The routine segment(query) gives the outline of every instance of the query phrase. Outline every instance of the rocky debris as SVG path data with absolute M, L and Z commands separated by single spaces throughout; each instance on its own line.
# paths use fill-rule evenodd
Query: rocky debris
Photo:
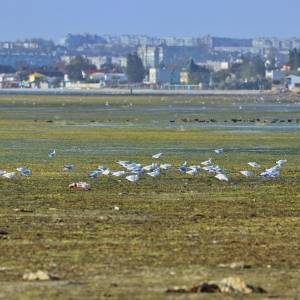
M 77 183 L 73 183 L 69 185 L 69 188 L 78 189 L 85 190 L 89 190 L 91 189 L 91 185 L 89 183 L 83 182 L 79 182 Z
M 16 212 L 25 213 L 32 213 L 35 211 L 28 209 L 21 208 L 17 208 L 13 210 Z
M 178 287 L 170 288 L 165 292 L 169 293 L 227 293 L 240 294 L 263 293 L 267 291 L 260 287 L 255 287 L 251 285 L 245 283 L 241 278 L 237 277 L 230 277 L 220 280 L 222 281 L 217 281 L 205 282 L 195 286 L 191 288 L 182 287 Z
M 7 239 L 9 234 L 8 231 L 0 229 L 0 239 Z
M 30 281 L 44 281 L 57 280 L 61 279 L 58 276 L 52 275 L 47 272 L 39 270 L 36 272 L 28 272 L 23 275 L 23 280 Z
M 234 263 L 226 264 L 219 264 L 218 267 L 221 268 L 240 269 L 250 269 L 251 267 L 252 266 L 243 262 L 232 262 Z

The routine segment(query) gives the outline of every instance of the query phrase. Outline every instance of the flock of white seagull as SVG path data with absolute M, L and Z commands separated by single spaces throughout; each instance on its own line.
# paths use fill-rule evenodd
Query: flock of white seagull
M 174 168 L 171 164 L 167 163 L 160 164 L 159 162 L 144 166 L 139 163 L 131 161 L 118 161 L 117 164 L 125 170 L 119 171 L 115 171 L 104 166 L 100 166 L 89 173 L 89 178 L 96 178 L 100 176 L 105 176 L 122 177 L 131 182 L 138 182 L 143 174 L 154 178 L 158 177 Z M 203 171 L 213 174 L 216 179 L 228 182 L 229 180 L 228 172 L 213 162 L 211 158 L 198 165 L 190 165 L 186 162 L 175 168 L 181 173 L 193 176 Z M 280 176 L 280 172 L 282 168 L 287 162 L 287 160 L 278 160 L 276 164 L 260 173 L 260 176 L 264 178 L 275 178 Z M 22 176 L 28 176 L 32 175 L 32 171 L 26 167 L 18 167 L 15 172 L 7 172 L 3 170 L 0 170 L 0 176 L 9 179 L 15 178 L 19 174 Z M 68 187 L 75 188 L 89 189 L 90 185 L 84 182 L 80 182 L 78 183 L 73 183 Z M 246 177 L 250 177 L 255 175 L 253 171 L 245 170 L 241 170 L 240 174 Z M 249 162 L 248 165 L 254 169 L 260 169 L 261 165 L 256 162 Z M 70 172 L 74 170 L 74 165 L 65 165 L 63 171 Z M 163 154 L 164 153 L 159 153 L 152 156 L 152 159 L 159 161 Z M 51 150 L 48 154 L 49 158 L 53 158 L 57 155 L 56 150 Z M 220 154 L 225 153 L 222 147 L 221 149 L 215 149 L 213 153 Z

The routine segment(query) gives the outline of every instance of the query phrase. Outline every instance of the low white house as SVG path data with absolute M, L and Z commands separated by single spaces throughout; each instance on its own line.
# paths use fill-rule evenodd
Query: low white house
M 107 73 L 97 72 L 89 75 L 89 79 L 95 81 L 97 81 L 101 83 L 126 83 L 128 79 L 125 73 Z
M 300 90 L 300 76 L 290 75 L 291 76 L 287 76 L 285 80 L 286 85 L 288 89 L 292 91 L 296 90 Z
M 20 80 L 18 75 L 16 74 L 8 74 L 4 73 L 6 74 L 0 74 L 0 88 L 5 88 L 18 87 L 20 84 Z
M 222 70 L 224 71 L 229 70 L 230 66 L 230 63 L 225 61 L 217 61 L 207 60 L 206 62 L 202 63 L 196 63 L 200 66 L 202 66 L 207 67 L 215 72 L 221 71 Z

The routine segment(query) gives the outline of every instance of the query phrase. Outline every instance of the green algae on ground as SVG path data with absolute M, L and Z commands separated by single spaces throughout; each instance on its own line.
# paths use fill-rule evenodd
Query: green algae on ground
M 136 117 L 136 110 L 111 112 L 109 118 L 116 128 L 75 126 L 89 123 L 93 118 L 108 124 L 104 111 L 93 111 L 107 101 L 107 97 L 25 97 L 0 97 L 0 169 L 12 170 L 22 165 L 30 167 L 34 175 L 13 180 L 0 179 L 1 200 L 0 211 L 0 299 L 166 299 L 165 288 L 184 285 L 190 286 L 202 281 L 216 280 L 233 275 L 241 276 L 245 281 L 261 286 L 268 291 L 268 296 L 294 300 L 299 294 L 300 181 L 299 130 L 278 129 L 269 131 L 257 129 L 245 130 L 238 127 L 233 129 L 176 127 L 170 128 L 164 124 L 166 115 L 152 114 L 150 106 L 178 102 L 188 107 L 191 103 L 211 103 L 211 99 L 192 97 L 189 104 L 177 97 L 126 98 L 127 103 L 141 103 L 150 110 Z M 136 184 L 129 184 L 123 180 L 103 177 L 93 180 L 88 179 L 87 173 L 101 164 L 118 170 L 117 159 L 135 160 L 145 164 L 151 163 L 151 155 L 159 150 L 165 153 L 162 160 L 177 165 L 186 160 L 194 165 L 210 157 L 229 171 L 230 180 L 229 184 L 219 182 L 204 172 L 194 177 L 180 174 L 174 170 L 157 180 L 145 176 Z M 247 179 L 238 174 L 241 169 L 249 169 L 248 161 L 259 161 L 265 169 L 282 157 L 288 160 L 280 178 L 272 180 L 262 180 L 256 177 Z M 35 284 L 22 281 L 22 276 L 27 270 L 36 271 L 40 269 L 59 275 L 61 281 Z M 68 183 L 87 179 L 92 185 L 92 190 L 87 192 L 68 190 Z M 243 261 L 251 265 L 252 269 L 242 270 L 219 269 L 218 264 Z M 230 104 L 237 99 L 217 99 L 211 113 L 222 118 L 218 105 Z M 122 123 L 125 118 L 142 119 L 131 128 L 125 128 Z M 63 172 L 63 164 L 75 163 L 75 171 L 70 173 Z M 48 159 L 47 152 L 54 147 L 58 153 L 56 159 Z M 218 156 L 211 151 L 217 147 L 225 147 L 225 154 Z M 270 118 L 285 117 L 286 113 L 269 113 Z M 111 103 L 125 100 L 120 97 L 108 99 Z M 42 106 L 43 110 L 34 109 L 33 101 Z M 239 112 L 242 118 L 248 118 L 248 111 Z M 155 117 L 158 125 L 147 126 Z M 24 105 L 28 106 L 26 111 L 15 111 Z M 227 299 L 222 294 L 213 299 Z M 266 113 L 258 111 L 259 119 Z M 114 205 L 120 207 L 119 211 L 114 210 Z M 57 108 L 61 109 L 57 120 Z M 192 111 L 183 113 L 189 117 Z M 187 299 L 199 299 L 192 295 Z M 211 298 L 204 295 L 201 299 Z M 90 110 L 85 109 L 94 104 Z M 226 117 L 231 115 L 230 109 Z

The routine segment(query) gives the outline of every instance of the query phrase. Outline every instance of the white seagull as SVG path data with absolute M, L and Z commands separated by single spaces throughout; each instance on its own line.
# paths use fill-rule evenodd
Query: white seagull
M 7 173 L 5 170 L 0 170 L 0 176 L 2 176 Z
M 282 166 L 287 163 L 287 160 L 280 160 L 276 162 L 277 165 Z
M 186 171 L 186 174 L 191 175 L 192 175 L 192 176 L 197 174 L 199 172 L 198 169 L 192 168 L 190 170 Z
M 227 176 L 223 174 L 219 173 L 221 174 L 218 174 L 214 177 L 217 179 L 221 181 L 225 181 L 228 182 L 229 180 Z
M 172 166 L 171 164 L 164 164 L 160 165 L 160 168 L 163 170 L 167 171 L 171 170 Z
M 9 173 L 6 173 L 1 176 L 9 179 L 15 178 L 17 174 L 15 173 L 17 172 L 13 172 Z
M 107 169 L 103 171 L 101 175 L 105 176 L 109 176 L 111 173 L 110 169 Z
M 32 171 L 30 169 L 23 167 L 19 168 L 16 170 L 20 172 L 22 176 L 27 176 L 32 175 Z
M 126 177 L 127 180 L 131 182 L 137 182 L 139 180 L 139 176 L 137 175 L 130 175 Z
M 153 164 L 143 167 L 143 169 L 144 171 L 151 172 L 157 169 L 158 168 L 158 164 L 154 163 L 151 163 Z
M 271 172 L 266 171 L 261 173 L 260 176 L 266 178 L 275 178 L 280 176 L 280 171 L 278 170 Z
M 63 169 L 65 171 L 69 171 L 69 172 L 74 170 L 74 165 L 65 165 Z
M 133 163 L 130 161 L 119 161 L 116 163 L 125 168 L 129 165 Z
M 123 176 L 127 173 L 124 171 L 112 171 L 111 174 L 112 176 L 119 177 Z
M 157 159 L 159 159 L 163 154 L 164 153 L 159 153 L 154 155 L 153 154 L 152 158 Z
M 191 166 L 190 165 L 189 170 L 186 171 L 186 174 L 193 175 L 195 175 L 200 172 L 201 168 L 200 166 L 194 165 L 196 166 Z
M 97 178 L 102 172 L 98 170 L 95 170 L 89 173 L 89 177 L 93 178 Z
M 217 154 L 221 154 L 224 153 L 224 149 L 222 148 L 218 149 L 216 149 L 213 151 Z
M 247 177 L 250 177 L 254 174 L 252 172 L 248 171 L 240 171 L 241 174 Z
M 56 150 L 55 149 L 51 150 L 48 154 L 49 158 L 52 158 L 56 156 Z
M 212 159 L 211 158 L 209 159 L 208 160 L 201 163 L 201 164 L 205 166 L 209 166 L 212 165 Z
M 261 166 L 261 165 L 255 162 L 249 162 L 248 165 L 254 168 L 260 168 Z
M 147 173 L 147 175 L 151 176 L 152 177 L 156 177 L 160 176 L 160 169 L 157 169 L 152 172 Z

